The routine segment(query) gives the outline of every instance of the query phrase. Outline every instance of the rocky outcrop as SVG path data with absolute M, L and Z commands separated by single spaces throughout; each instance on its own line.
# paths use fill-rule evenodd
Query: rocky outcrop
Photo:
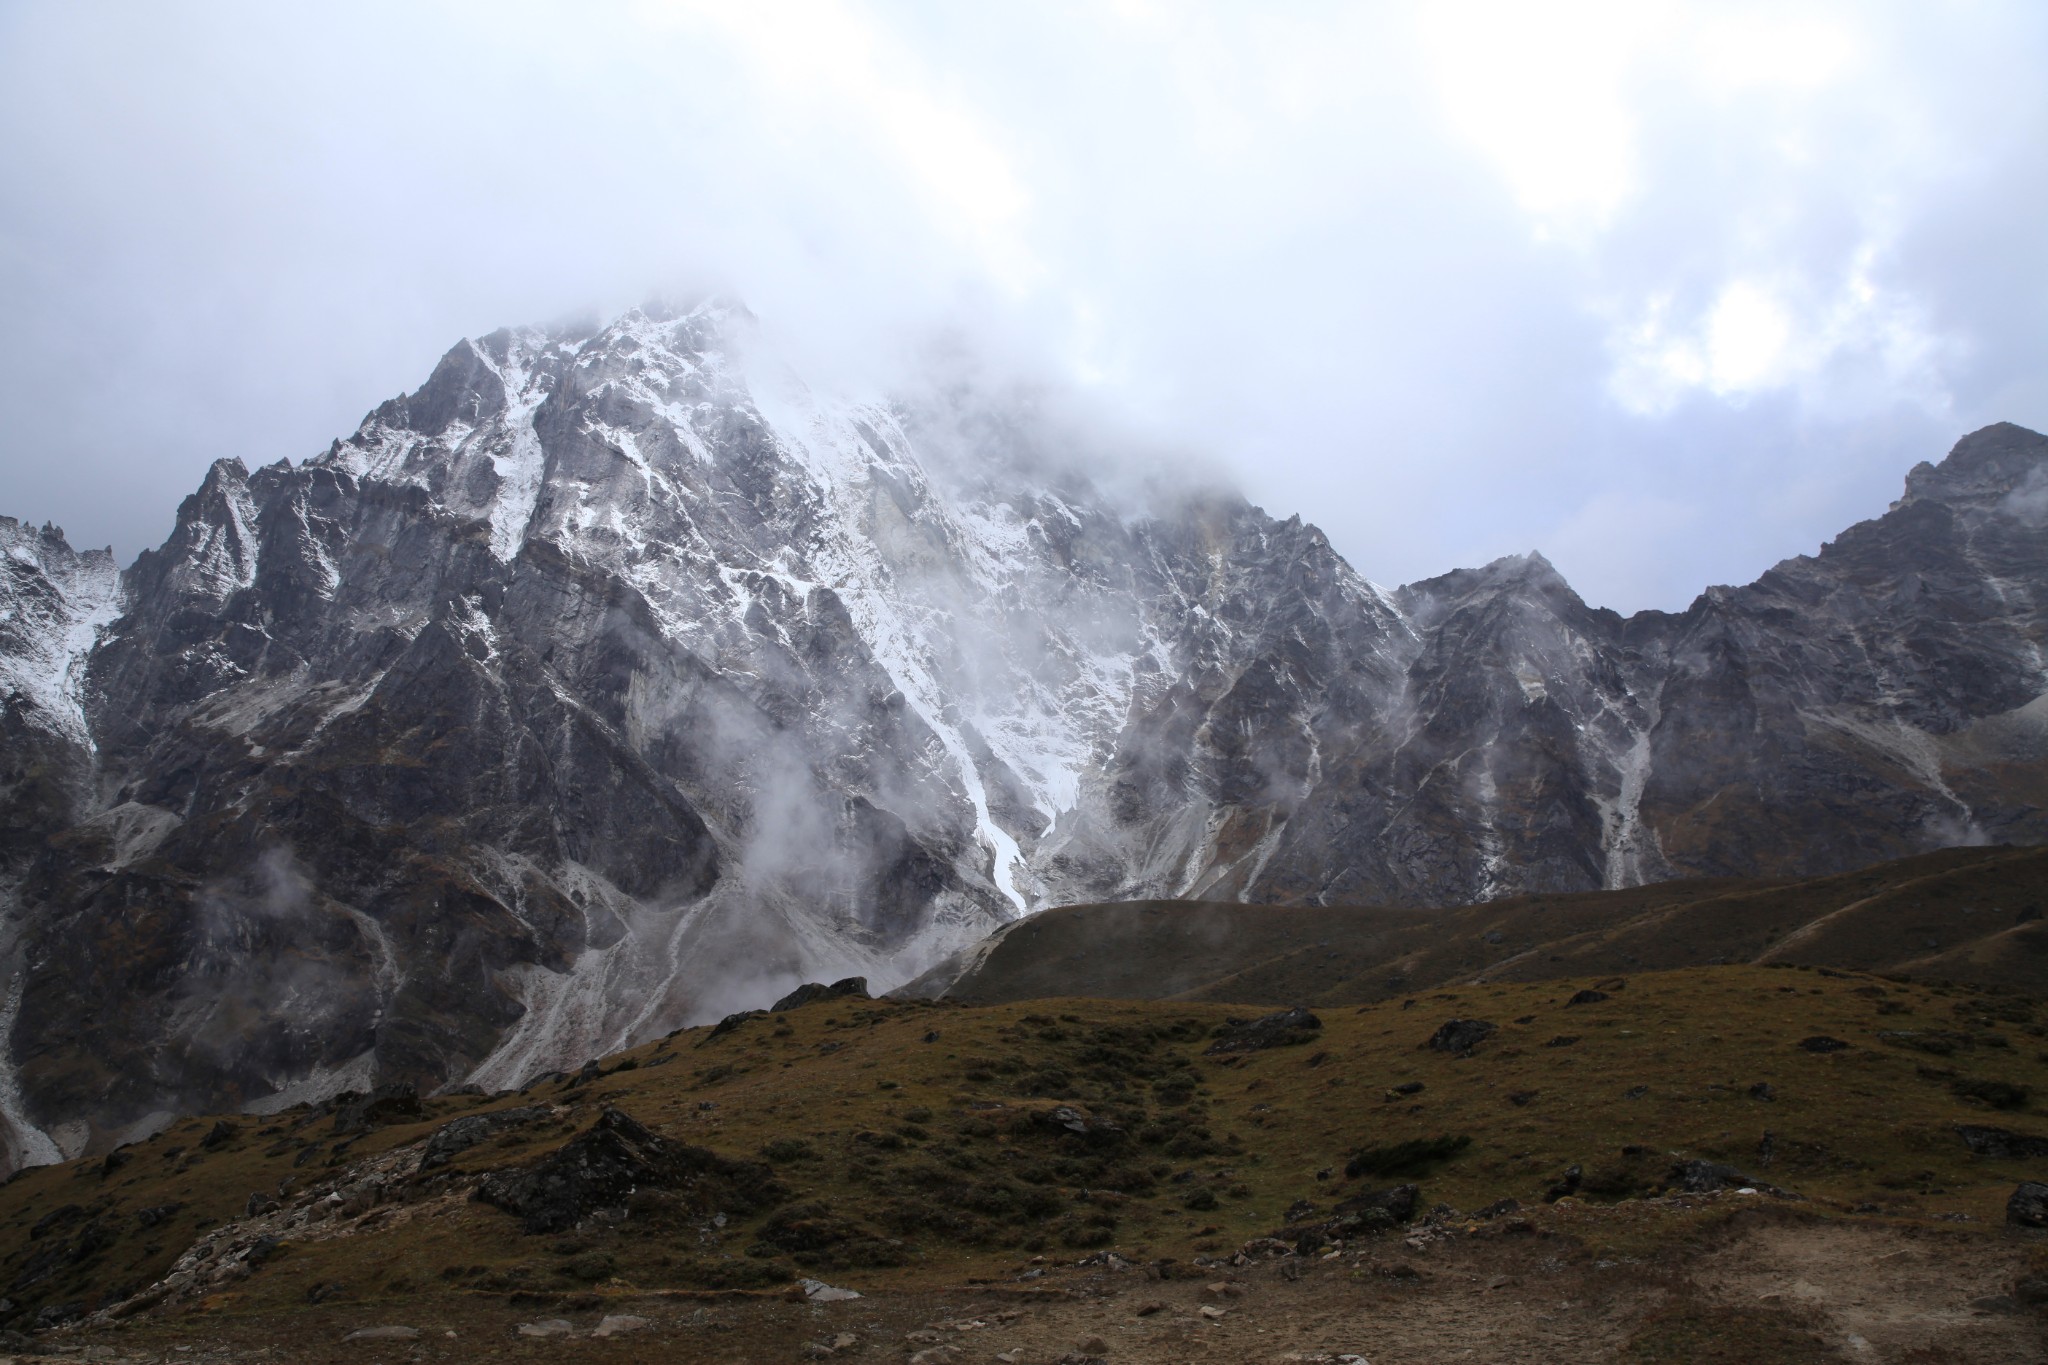
M 600 329 L 506 330 L 457 344 L 418 391 L 387 403 L 314 460 L 213 467 L 164 542 L 117 579 L 106 555 L 74 555 L 58 533 L 0 521 L 0 882 L 8 973 L 0 1122 L 13 1161 L 109 1146 L 183 1110 L 282 1106 L 390 1084 L 510 1086 L 680 1025 L 762 1005 L 803 982 L 864 975 L 883 989 L 1047 904 L 1155 896 L 1428 906 L 1708 872 L 1818 872 L 1961 841 L 2043 839 L 2048 718 L 2037 595 L 2048 580 L 2048 440 L 2013 427 L 1990 427 L 1914 474 L 1895 509 L 1743 588 L 1710 590 L 1688 612 L 1623 618 L 1585 605 L 1538 555 L 1386 591 L 1360 577 L 1314 528 L 1214 490 L 1116 492 L 1087 473 L 1108 459 L 1021 404 L 956 393 L 911 404 L 813 394 L 768 355 L 742 309 L 637 310 Z
M 491 1173 L 476 1186 L 474 1198 L 520 1218 L 528 1233 L 558 1232 L 572 1227 L 593 1213 L 625 1209 L 628 1201 L 641 1190 L 681 1191 L 708 1214 L 718 1207 L 749 1214 L 780 1199 L 783 1193 L 765 1164 L 725 1159 L 708 1150 L 668 1141 L 620 1111 L 606 1107 L 592 1127 L 529 1167 Z

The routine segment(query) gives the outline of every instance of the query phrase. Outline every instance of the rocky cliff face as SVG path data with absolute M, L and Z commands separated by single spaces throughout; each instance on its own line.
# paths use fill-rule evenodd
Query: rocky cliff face
M 1441 904 L 1706 871 L 1816 871 L 1969 839 L 2041 840 L 2048 716 L 2037 594 L 2048 584 L 2048 440 L 2007 426 L 1968 437 L 1942 466 L 1917 468 L 1894 511 L 1743 589 L 1713 589 L 1683 615 L 1592 610 L 1537 556 L 1383 592 L 1357 575 L 1310 525 L 1277 521 L 1224 491 L 1112 495 L 1030 414 L 952 398 L 906 405 L 818 396 L 758 351 L 743 313 L 711 304 L 680 315 L 638 310 L 597 331 L 507 331 L 457 344 L 425 384 L 304 465 L 215 465 L 165 543 L 117 578 L 109 559 L 1 520 L 0 699 L 8 1071 L 0 1080 L 0 1126 L 15 1161 L 108 1144 L 186 1108 L 274 1107 L 383 1079 L 504 1085 L 829 974 L 897 981 L 1017 915 L 1050 903 L 1152 896 Z

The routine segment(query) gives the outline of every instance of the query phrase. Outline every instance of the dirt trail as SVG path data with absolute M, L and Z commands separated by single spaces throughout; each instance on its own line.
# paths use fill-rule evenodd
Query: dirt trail
M 1724 1228 L 1708 1250 L 1609 1260 L 1593 1258 L 1569 1238 L 1442 1230 L 1434 1239 L 1388 1240 L 1342 1256 L 1192 1267 L 1168 1279 L 1140 1267 L 1050 1265 L 1032 1282 L 874 1295 L 825 1305 L 768 1297 L 697 1299 L 616 1294 L 593 1303 L 516 1307 L 495 1295 L 307 1310 L 286 1320 L 198 1313 L 101 1333 L 56 1334 L 44 1340 L 78 1359 L 142 1362 L 235 1362 L 678 1361 L 750 1365 L 834 1359 L 892 1365 L 1049 1365 L 1091 1357 L 1110 1364 L 1336 1365 L 1348 1355 L 1376 1365 L 1518 1365 L 1522 1362 L 1898 1362 L 1902 1365 L 2037 1365 L 2048 1358 L 2048 1314 L 1997 1300 L 2022 1270 L 2031 1242 L 1984 1232 L 1781 1217 Z M 605 1313 L 639 1315 L 647 1325 L 629 1334 L 599 1340 L 589 1334 Z M 416 1340 L 344 1341 L 357 1328 L 400 1324 L 419 1328 Z M 568 1336 L 521 1337 L 519 1324 L 563 1319 Z
M 2019 1242 L 1947 1235 L 1920 1228 L 1812 1223 L 1761 1228 L 1701 1262 L 1694 1276 L 1703 1289 L 1732 1301 L 1797 1306 L 1820 1316 L 1847 1359 L 1872 1361 L 1919 1360 L 2006 1362 L 2035 1365 L 2048 1358 L 2042 1314 L 2017 1312 L 2000 1301 L 2022 1268 L 2025 1250 Z

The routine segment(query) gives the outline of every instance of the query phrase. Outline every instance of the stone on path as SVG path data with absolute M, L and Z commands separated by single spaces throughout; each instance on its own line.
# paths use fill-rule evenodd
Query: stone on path
M 2006 1206 L 2006 1222 L 2017 1227 L 2048 1228 L 2048 1184 L 2033 1182 L 2023 1182 L 2016 1189 Z
M 517 1329 L 517 1334 L 522 1337 L 539 1338 L 566 1337 L 573 1333 L 573 1325 L 567 1321 L 559 1319 L 549 1319 L 530 1323 L 520 1324 Z
M 343 1341 L 406 1341 L 418 1339 L 422 1333 L 417 1327 L 392 1325 L 359 1329 L 346 1335 Z

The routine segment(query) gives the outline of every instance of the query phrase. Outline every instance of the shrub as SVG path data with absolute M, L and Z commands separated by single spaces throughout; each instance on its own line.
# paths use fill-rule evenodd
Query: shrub
M 2031 1094 L 2028 1088 L 2001 1081 L 1963 1077 L 1951 1082 L 1951 1091 L 1960 1097 L 1984 1103 L 2001 1110 L 2018 1109 L 2026 1106 Z
M 1472 1143 L 1467 1135 L 1440 1135 L 1429 1139 L 1412 1139 L 1398 1143 L 1361 1149 L 1352 1156 L 1345 1169 L 1346 1177 L 1377 1176 L 1417 1176 L 1425 1174 L 1435 1166 L 1460 1156 Z

